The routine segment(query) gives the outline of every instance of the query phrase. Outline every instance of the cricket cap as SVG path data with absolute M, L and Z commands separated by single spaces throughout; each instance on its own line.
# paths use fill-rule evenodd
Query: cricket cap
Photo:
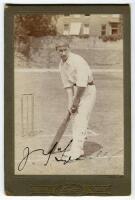
M 69 43 L 70 43 L 68 39 L 61 39 L 57 41 L 55 45 L 57 51 L 57 48 L 62 47 L 69 47 Z

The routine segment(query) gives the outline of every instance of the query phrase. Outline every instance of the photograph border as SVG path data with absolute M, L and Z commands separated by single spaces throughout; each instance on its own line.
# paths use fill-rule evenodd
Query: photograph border
M 131 53 L 130 28 L 131 30 L 130 21 L 130 8 L 129 4 L 119 5 L 121 4 L 71 4 L 52 4 L 35 5 L 13 4 L 5 4 L 4 29 L 4 116 L 4 159 L 5 181 L 5 192 L 7 195 L 26 196 L 36 195 L 37 196 L 53 195 L 58 196 L 77 196 L 96 195 L 100 196 L 125 195 L 129 195 L 131 192 L 131 73 Z M 123 14 L 123 29 L 123 66 L 124 106 L 124 138 L 124 175 L 14 175 L 14 127 L 14 58 L 14 41 L 13 22 L 13 18 L 15 14 L 27 13 L 44 13 L 49 14 L 63 14 L 67 13 L 74 14 L 83 14 L 87 13 L 94 14 Z

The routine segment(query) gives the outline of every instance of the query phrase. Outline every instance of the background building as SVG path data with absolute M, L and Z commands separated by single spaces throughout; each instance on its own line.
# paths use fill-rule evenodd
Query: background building
M 73 35 L 83 37 L 96 36 L 100 37 L 107 36 L 113 36 L 111 35 L 119 36 L 119 38 L 122 34 L 122 19 L 121 15 L 117 14 L 113 14 L 111 15 L 107 14 L 89 15 L 71 14 L 73 15 L 62 15 L 58 17 L 56 25 L 58 34 L 63 35 Z

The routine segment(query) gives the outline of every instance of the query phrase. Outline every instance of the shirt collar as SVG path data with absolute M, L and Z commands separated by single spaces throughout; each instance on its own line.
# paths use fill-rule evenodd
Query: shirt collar
M 61 65 L 65 64 L 65 63 L 69 65 L 70 65 L 71 62 L 71 58 L 73 53 L 71 52 L 69 52 L 69 55 L 66 61 L 66 62 L 63 63 L 62 58 L 61 61 Z

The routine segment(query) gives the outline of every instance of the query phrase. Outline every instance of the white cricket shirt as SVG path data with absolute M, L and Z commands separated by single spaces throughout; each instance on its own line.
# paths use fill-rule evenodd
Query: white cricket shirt
M 89 65 L 88 64 L 80 55 L 75 54 L 71 52 L 70 51 L 69 56 L 65 63 L 64 61 L 63 63 L 62 59 L 59 65 L 59 68 L 62 80 L 64 87 L 64 88 L 71 87 L 75 84 L 79 87 L 87 87 L 88 83 L 92 81 L 93 81 L 93 77 L 92 72 Z

